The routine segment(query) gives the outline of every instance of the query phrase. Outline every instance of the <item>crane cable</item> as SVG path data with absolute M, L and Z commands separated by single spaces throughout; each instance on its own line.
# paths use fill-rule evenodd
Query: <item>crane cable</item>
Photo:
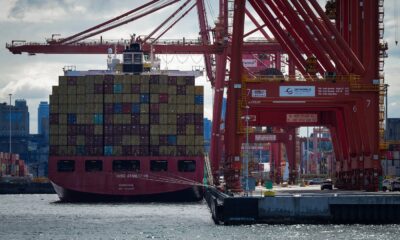
M 399 22 L 398 9 L 397 0 L 394 0 L 394 16 L 395 20 L 394 18 L 395 26 L 395 44 L 397 47 L 398 43 L 398 34 Z

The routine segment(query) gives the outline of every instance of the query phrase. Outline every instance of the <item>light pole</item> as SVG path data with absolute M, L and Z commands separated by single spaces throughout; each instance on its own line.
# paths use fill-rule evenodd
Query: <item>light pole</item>
M 385 84 L 384 87 L 385 85 L 385 132 L 384 137 L 385 143 L 387 142 L 388 138 L 387 133 L 388 135 L 388 90 L 389 84 Z M 386 156 L 386 171 L 385 176 L 388 176 L 388 160 Z
M 248 174 L 249 150 L 249 108 L 251 107 L 247 106 L 246 107 L 246 149 L 245 166 L 245 171 L 244 176 L 245 174 L 245 195 L 248 196 L 249 189 Z
M 9 106 L 9 150 L 10 158 L 11 160 L 12 146 L 11 140 L 12 140 L 11 136 L 12 132 L 11 117 L 11 102 L 12 94 L 9 94 L 9 101 L 10 99 Z

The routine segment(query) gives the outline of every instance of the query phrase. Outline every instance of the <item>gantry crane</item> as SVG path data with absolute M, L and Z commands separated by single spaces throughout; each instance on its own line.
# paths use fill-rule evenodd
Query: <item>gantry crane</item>
M 44 53 L 48 54 L 57 53 L 107 53 L 108 47 L 121 52 L 127 42 L 87 41 L 88 38 L 169 7 L 181 3 L 173 14 L 166 19 L 152 32 L 141 39 L 144 51 L 165 54 L 203 54 L 208 77 L 214 89 L 213 122 L 210 156 L 214 174 L 218 175 L 218 166 L 222 164 L 228 188 L 233 191 L 241 191 L 240 179 L 243 155 L 241 149 L 246 131 L 242 117 L 252 115 L 256 119 L 250 122 L 250 126 L 265 126 L 292 129 L 302 126 L 325 126 L 330 129 L 336 158 L 336 184 L 339 188 L 377 190 L 378 178 L 381 174 L 380 160 L 385 150 L 383 135 L 384 117 L 383 62 L 386 55 L 387 45 L 383 40 L 383 0 L 329 0 L 324 11 L 316 0 L 219 0 L 219 15 L 213 28 L 208 26 L 204 4 L 204 0 L 154 0 L 103 23 L 66 38 L 50 39 L 45 43 L 13 42 L 6 47 L 14 54 L 25 52 L 31 54 Z M 196 7 L 198 13 L 200 36 L 198 40 L 162 41 L 161 37 L 190 11 Z M 274 55 L 276 71 L 271 71 L 262 77 L 243 68 L 242 59 L 243 53 L 262 53 Z M 222 100 L 226 88 L 227 106 L 224 131 L 220 129 Z M 265 39 L 257 42 L 243 41 L 248 36 L 259 31 Z M 281 63 L 281 56 L 287 56 L 288 76 L 284 76 L 279 70 Z M 293 155 L 289 161 L 292 170 L 290 178 L 295 180 L 297 161 Z M 252 22 L 255 28 L 245 33 L 245 17 Z

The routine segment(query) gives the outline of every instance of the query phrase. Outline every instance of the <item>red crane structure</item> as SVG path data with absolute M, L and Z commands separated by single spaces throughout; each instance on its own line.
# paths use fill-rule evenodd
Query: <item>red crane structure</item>
M 246 131 L 243 116 L 253 116 L 255 120 L 248 122 L 251 126 L 265 126 L 285 129 L 295 137 L 295 128 L 306 126 L 325 126 L 330 129 L 336 158 L 336 186 L 340 188 L 374 190 L 378 189 L 378 177 L 382 174 L 380 161 L 386 149 L 383 137 L 384 127 L 384 89 L 383 63 L 388 45 L 383 40 L 383 0 L 328 0 L 325 11 L 316 0 L 219 0 L 219 15 L 213 28 L 208 26 L 204 0 L 154 0 L 103 23 L 66 38 L 49 40 L 45 43 L 12 42 L 6 46 L 14 55 L 24 52 L 31 54 L 46 53 L 84 54 L 105 53 L 111 48 L 121 52 L 127 43 L 123 41 L 89 41 L 88 38 L 156 12 L 167 7 L 179 4 L 175 12 L 142 40 L 143 50 L 163 54 L 203 54 L 208 78 L 214 89 L 213 121 L 210 157 L 214 174 L 219 174 L 218 169 L 222 164 L 227 187 L 232 191 L 241 191 L 240 177 L 243 169 L 241 165 L 244 156 L 241 151 Z M 160 38 L 195 7 L 198 13 L 200 36 L 197 40 L 164 41 Z M 242 58 L 243 53 L 259 54 L 263 53 L 274 57 L 277 70 L 283 64 L 287 64 L 288 76 L 273 71 L 261 76 L 243 67 Z M 289 160 L 290 178 L 294 183 L 298 173 L 296 154 L 290 153 Z M 226 90 L 227 106 L 224 131 L 220 129 L 222 102 Z M 247 41 L 243 39 L 258 31 L 266 38 L 262 41 Z M 246 16 L 256 28 L 245 33 L 245 22 Z M 296 149 L 292 145 L 286 149 Z M 287 60 L 281 63 L 282 56 Z

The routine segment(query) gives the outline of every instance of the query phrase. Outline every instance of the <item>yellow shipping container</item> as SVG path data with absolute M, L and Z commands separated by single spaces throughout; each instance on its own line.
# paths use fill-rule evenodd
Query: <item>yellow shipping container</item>
M 149 93 L 149 85 L 147 84 L 141 84 L 140 87 L 140 92 L 143 93 Z
M 168 113 L 171 114 L 176 114 L 177 112 L 177 105 L 173 104 L 168 104 Z
M 124 80 L 124 76 L 122 75 L 114 75 L 114 83 L 118 84 L 122 84 Z
M 159 145 L 159 135 L 151 135 L 150 138 L 150 144 L 153 145 Z
M 103 135 L 103 125 L 95 125 L 94 128 L 94 134 L 97 135 Z
M 160 86 L 157 84 L 153 84 L 149 85 L 150 87 L 150 93 L 154 93 L 158 94 L 160 90 Z
M 194 95 L 195 91 L 195 87 L 193 86 L 186 86 L 186 95 Z
M 122 145 L 129 146 L 127 145 L 131 145 L 131 136 L 129 135 L 123 135 L 122 138 Z
M 203 113 L 204 109 L 204 106 L 202 105 L 194 105 L 194 112 L 197 113 Z
M 171 156 L 176 156 L 176 151 L 177 153 L 176 146 L 168 146 L 168 154 L 166 155 Z
M 59 144 L 59 139 L 58 135 L 50 135 L 49 137 L 49 141 L 51 146 L 58 146 Z
M 83 135 L 78 135 L 77 138 L 77 142 L 76 140 L 77 145 L 83 146 L 84 144 L 85 146 L 85 136 Z
M 159 123 L 162 124 L 168 124 L 168 115 L 166 114 L 160 114 L 159 117 Z
M 145 113 L 149 113 L 149 104 L 141 104 L 140 107 L 140 112 L 141 114 Z
M 59 95 L 60 94 L 59 89 L 59 87 L 57 86 L 52 86 L 52 94 L 55 95 Z
M 82 86 L 83 85 L 78 85 L 77 89 L 77 93 L 78 95 L 81 94 L 85 94 L 85 86 L 84 85 Z
M 129 94 L 122 94 L 122 102 L 125 103 L 131 103 L 131 95 Z
M 198 156 L 203 156 L 204 154 L 204 146 L 195 146 L 195 155 Z
M 122 124 L 131 124 L 131 115 L 129 114 L 122 114 L 123 116 L 122 117 L 123 119 L 122 122 L 123 120 Z
M 113 155 L 116 156 L 121 156 L 122 154 L 122 146 L 113 146 Z
M 149 115 L 147 114 L 141 114 L 140 117 L 140 124 L 143 124 L 148 125 L 149 123 Z
M 159 94 L 150 94 L 150 103 L 159 103 Z
M 94 94 L 94 85 L 92 84 L 86 84 L 85 89 L 85 94 Z
M 94 78 L 94 83 L 97 84 L 103 84 L 104 76 L 102 75 L 95 75 Z
M 53 105 L 51 104 L 55 105 L 59 103 L 59 99 L 57 95 L 50 95 L 49 99 L 50 101 L 50 105 Z
M 113 97 L 113 103 L 121 103 L 122 101 L 122 94 L 114 94 Z
M 132 135 L 131 138 L 131 144 L 135 146 L 141 145 L 140 144 L 140 136 L 136 135 Z
M 177 102 L 177 96 L 175 95 L 169 95 L 168 98 L 168 104 L 176 104 Z
M 62 146 L 67 145 L 67 137 L 66 133 L 61 135 L 59 135 L 59 145 Z
M 160 75 L 159 78 L 159 84 L 164 85 L 168 84 L 168 75 L 167 75 L 163 74 L 165 75 Z
M 113 94 L 104 94 L 104 102 L 107 103 L 113 103 L 113 97 L 114 99 Z
M 50 111 L 53 113 L 59 113 L 60 110 L 59 109 L 58 105 L 54 104 L 51 104 L 50 107 Z
M 195 95 L 204 95 L 204 87 L 202 86 L 195 86 Z
M 186 125 L 186 135 L 194 135 L 195 131 L 195 126 L 193 125 Z
M 160 146 L 159 148 L 159 152 L 160 156 L 168 156 L 170 155 L 169 151 L 168 146 Z
M 159 93 L 166 94 L 168 93 L 168 85 L 164 84 L 160 84 L 159 87 Z
M 68 95 L 76 95 L 77 93 L 77 87 L 74 85 L 70 85 L 67 87 Z
M 130 99 L 131 103 L 140 103 L 140 94 L 130 94 Z
M 68 153 L 68 147 L 66 146 L 60 146 L 59 149 L 59 155 L 64 156 L 66 156 Z
M 156 136 L 160 135 L 160 126 L 155 124 L 153 124 L 152 126 L 151 124 L 150 131 L 150 135 L 158 135 Z
M 76 113 L 76 109 L 77 105 L 75 104 L 71 105 L 73 104 L 69 104 L 68 106 L 67 104 L 67 113 Z
M 94 96 L 93 104 L 94 103 L 103 103 L 103 95 L 96 94 L 92 96 Z
M 131 84 L 140 84 L 141 82 L 141 77 L 143 76 L 137 75 L 128 75 L 126 76 L 130 78 Z
M 171 95 L 176 95 L 176 90 L 177 92 L 176 87 L 175 85 L 169 85 L 168 88 L 168 94 Z
M 194 105 L 195 102 L 194 101 L 195 97 L 194 99 L 194 95 L 188 95 L 184 96 L 186 97 L 185 101 L 186 99 L 186 104 L 193 105 Z
M 195 138 L 195 146 L 204 146 L 204 138 L 205 137 L 201 136 L 196 135 Z
M 68 105 L 66 104 L 60 104 L 58 107 L 58 112 L 64 114 L 68 113 Z
M 67 84 L 67 76 L 59 76 L 59 81 L 58 85 L 61 86 L 66 86 Z
M 186 105 L 182 104 L 177 104 L 176 107 L 176 113 L 180 114 L 185 113 L 186 113 Z
M 186 134 L 185 139 L 186 146 L 190 146 L 193 145 L 194 147 L 195 143 L 194 140 L 194 136 L 192 135 L 187 135 Z
M 116 124 L 123 124 L 123 119 L 122 114 L 114 114 L 113 117 L 113 123 Z
M 60 95 L 68 95 L 68 86 L 64 85 L 66 86 L 59 86 L 58 89 Z
M 186 146 L 186 155 L 189 156 L 195 156 L 195 147 L 193 146 Z
M 167 132 L 167 134 L 172 135 L 176 135 L 177 133 L 177 126 L 175 125 L 168 125 Z
M 86 117 L 85 119 L 86 115 L 82 114 L 77 114 L 76 118 L 77 124 L 86 124 Z
M 195 107 L 195 105 L 191 104 L 187 105 L 185 105 L 185 112 L 188 113 L 195 113 L 194 109 Z
M 59 114 L 58 118 L 59 118 L 58 120 L 60 125 L 61 125 L 65 124 L 66 126 L 67 122 L 67 114 Z
M 177 138 L 177 145 L 181 145 L 182 146 L 186 145 L 186 136 L 184 135 L 178 135 Z
M 92 108 L 93 110 L 92 114 L 93 113 L 102 113 L 103 111 L 103 104 L 95 104 L 93 105 L 94 107 Z
M 168 114 L 168 124 L 172 125 L 176 125 L 177 123 L 177 115 L 175 114 Z
M 77 95 L 68 95 L 68 103 L 69 105 L 73 104 L 77 104 Z
M 58 135 L 58 130 L 59 132 L 58 128 L 59 130 L 59 125 L 57 124 L 51 124 L 49 127 L 50 136 L 51 135 Z
M 168 129 L 169 125 L 159 125 L 159 131 L 160 135 L 167 135 L 168 133 Z
M 186 85 L 186 81 L 184 77 L 185 76 L 178 76 L 177 79 L 177 85 Z
M 80 104 L 84 103 L 86 98 L 84 94 L 85 93 L 81 94 L 77 94 L 76 99 L 77 103 Z
M 159 104 L 159 110 L 160 116 L 163 115 L 167 114 L 168 112 L 168 105 L 170 104 Z
M 94 96 L 96 95 L 92 94 L 88 94 L 84 97 L 86 98 L 85 101 L 87 103 L 94 103 Z

